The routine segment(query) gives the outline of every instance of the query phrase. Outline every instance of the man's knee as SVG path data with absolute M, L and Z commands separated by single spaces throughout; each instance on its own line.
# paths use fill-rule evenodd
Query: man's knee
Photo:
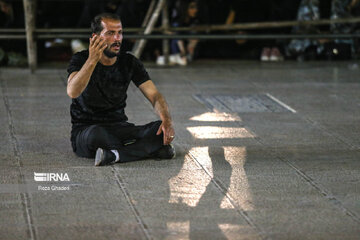
M 160 120 L 156 120 L 158 121 L 154 121 L 149 123 L 145 125 L 147 128 L 158 127 L 159 128 L 162 123 L 162 121 Z
M 156 129 L 160 129 L 159 128 L 162 123 L 162 121 L 160 120 L 156 121 L 154 123 Z
M 162 121 L 160 120 L 156 121 L 154 121 L 149 123 L 145 125 L 145 135 L 156 135 L 159 129 L 161 124 L 162 124 Z
M 87 145 L 91 147 L 96 147 L 100 145 L 100 143 L 107 139 L 107 132 L 105 128 L 100 126 L 93 126 L 89 131 L 86 141 Z

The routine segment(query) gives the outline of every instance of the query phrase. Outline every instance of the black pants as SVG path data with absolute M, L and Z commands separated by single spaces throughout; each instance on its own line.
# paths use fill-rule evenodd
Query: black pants
M 126 162 L 138 160 L 151 157 L 151 154 L 160 149 L 163 144 L 163 134 L 157 135 L 156 134 L 162 122 L 160 121 L 156 121 L 142 126 L 136 126 L 130 123 L 121 123 L 101 125 L 90 125 L 83 129 L 76 135 L 75 142 L 75 154 L 81 157 L 94 158 L 97 149 L 101 148 L 109 150 L 118 150 L 120 158 L 120 162 Z

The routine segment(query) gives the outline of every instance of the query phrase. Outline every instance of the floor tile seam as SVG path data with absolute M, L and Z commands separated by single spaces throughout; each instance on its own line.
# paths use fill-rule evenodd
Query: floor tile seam
M 322 196 L 328 201 L 334 205 L 335 207 L 355 221 L 355 222 L 360 223 L 360 220 L 358 216 L 354 213 L 345 207 L 342 202 L 338 199 L 328 190 L 324 187 L 323 187 L 319 184 L 313 179 L 304 172 L 297 166 L 296 165 L 279 154 L 274 150 L 270 149 L 271 152 L 273 152 L 276 158 L 283 162 L 295 171 L 297 175 L 298 175 L 306 182 L 311 186 Z M 261 139 L 257 137 L 256 140 L 261 144 L 264 146 L 268 146 L 267 144 L 263 143 Z
M 21 155 L 19 149 L 19 145 L 18 141 L 16 137 L 15 128 L 14 126 L 12 114 L 9 103 L 6 93 L 6 88 L 3 77 L 0 72 L 0 85 L 2 93 L 2 96 L 5 107 L 7 113 L 8 121 L 8 126 L 10 134 L 11 143 L 13 147 L 14 156 L 16 160 L 21 182 L 26 182 L 24 174 L 22 170 Z M 34 226 L 31 208 L 31 200 L 28 192 L 24 193 L 20 193 L 24 213 L 24 217 L 27 223 L 28 229 L 28 233 L 31 240 L 36 240 L 37 236 L 36 227 Z
M 113 166 L 111 166 L 113 174 L 114 174 L 116 181 L 120 189 L 124 195 L 129 207 L 134 215 L 136 220 L 142 231 L 145 237 L 145 239 L 149 240 L 153 239 L 148 229 L 147 225 L 142 218 L 140 213 L 131 199 L 131 195 L 127 189 L 126 190 L 125 184 L 122 177 L 118 171 L 115 170 L 117 169 Z
M 329 201 L 344 213 L 353 219 L 355 222 L 360 223 L 360 219 L 355 213 L 348 209 L 343 205 L 342 201 L 336 198 L 331 192 L 324 187 L 323 187 L 314 180 L 309 176 L 299 169 L 292 163 L 284 158 L 280 157 L 280 161 L 281 160 L 288 163 L 288 165 L 292 167 L 300 176 L 311 185 Z
M 357 146 L 347 141 L 345 138 L 338 134 L 334 133 L 331 131 L 327 130 L 327 128 L 320 123 L 306 116 L 304 116 L 300 117 L 306 121 L 316 128 L 324 132 L 328 135 L 336 139 L 349 147 L 349 150 L 356 150 L 360 149 L 360 146 Z

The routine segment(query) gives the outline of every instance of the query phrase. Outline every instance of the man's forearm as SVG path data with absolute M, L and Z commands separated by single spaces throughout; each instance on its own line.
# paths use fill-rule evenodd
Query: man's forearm
M 68 80 L 67 93 L 71 98 L 76 98 L 83 92 L 87 85 L 94 70 L 97 63 L 89 59 L 88 59 L 82 67 L 79 72 L 76 73 L 72 78 Z
M 155 100 L 154 104 L 154 108 L 157 113 L 162 121 L 165 122 L 170 123 L 171 125 L 172 120 L 170 115 L 168 105 L 166 102 L 164 97 L 159 93 Z

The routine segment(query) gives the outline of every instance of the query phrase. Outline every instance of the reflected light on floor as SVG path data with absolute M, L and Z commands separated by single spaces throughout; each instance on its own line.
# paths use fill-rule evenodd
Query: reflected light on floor
M 204 193 L 208 184 L 210 184 L 211 178 L 220 173 L 214 173 L 213 165 L 209 155 L 208 147 L 195 147 L 189 151 L 206 170 L 210 175 L 210 177 L 199 168 L 190 157 L 185 157 L 184 164 L 178 175 L 169 180 L 170 194 L 169 203 L 184 204 L 192 207 L 196 207 L 201 197 Z M 246 161 L 247 153 L 245 147 L 224 147 L 224 154 L 223 158 L 230 164 L 231 168 L 230 183 L 227 192 L 232 197 L 232 201 L 243 210 L 247 211 L 254 209 L 251 191 L 244 167 Z M 224 197 L 219 207 L 223 209 L 233 209 L 234 207 L 226 196 Z M 213 159 L 213 161 L 217 161 L 220 159 Z
M 246 225 L 224 224 L 218 224 L 219 227 L 227 239 L 260 239 L 251 227 L 252 226 Z
M 192 117 L 190 120 L 195 121 L 211 121 L 215 122 L 228 121 L 241 121 L 241 119 L 237 114 L 231 113 L 227 113 L 219 112 L 221 113 L 212 112 L 208 112 L 206 113 Z
M 223 209 L 233 209 L 235 207 L 245 211 L 250 211 L 254 209 L 250 187 L 244 167 L 247 157 L 246 147 L 235 147 L 225 146 L 223 149 L 224 156 L 219 156 L 219 158 L 211 159 L 209 155 L 209 147 L 195 147 L 190 149 L 189 152 L 206 170 L 208 174 L 200 167 L 196 164 L 192 158 L 186 155 L 183 166 L 177 176 L 172 177 L 169 181 L 170 194 L 169 203 L 174 204 L 185 205 L 196 208 L 208 185 L 211 184 L 211 178 L 215 177 L 217 180 L 224 181 L 230 180 L 227 191 L 227 195 L 232 197 L 232 203 L 225 195 L 218 208 Z M 190 229 L 190 221 L 181 221 L 179 222 L 167 222 L 167 228 L 170 234 L 165 239 L 189 239 Z M 236 239 L 243 234 L 250 234 L 252 240 L 251 227 L 247 225 L 246 226 L 234 224 L 218 223 L 219 227 L 227 239 Z M 219 169 L 218 160 L 227 161 L 231 167 L 231 172 L 230 176 L 225 176 L 222 168 Z M 220 192 L 218 192 L 219 196 L 224 195 Z M 225 177 L 231 179 L 222 179 Z M 213 165 L 216 160 L 218 162 Z M 218 166 L 215 170 L 214 166 Z
M 230 185 L 227 192 L 232 196 L 233 200 L 237 206 L 239 206 L 242 210 L 249 211 L 254 209 L 252 198 L 252 195 L 250 187 L 244 167 L 246 161 L 246 157 L 247 153 L 245 147 L 224 147 L 224 153 L 226 161 L 230 164 L 232 169 L 232 173 L 230 179 Z M 220 206 L 220 207 L 226 209 L 230 209 L 234 206 L 230 204 L 228 199 L 225 196 Z
M 190 226 L 190 222 L 188 221 L 184 221 L 186 222 L 167 222 L 167 228 L 169 233 L 170 233 L 166 238 L 166 240 L 174 239 L 189 239 Z
M 193 136 L 194 137 L 200 139 L 214 139 L 233 138 L 252 138 L 256 137 L 247 130 L 247 129 L 240 127 L 226 127 L 204 126 L 199 126 L 197 127 L 187 127 L 187 129 Z
M 184 204 L 193 207 L 197 205 L 199 201 L 211 179 L 205 174 L 203 170 L 198 167 L 190 157 L 185 157 L 184 164 L 182 168 L 177 176 L 173 177 L 169 180 L 170 196 L 169 203 Z M 201 163 L 209 169 L 211 172 L 212 166 L 211 160 L 208 154 L 208 147 L 198 147 L 189 151 L 195 150 L 201 157 Z

